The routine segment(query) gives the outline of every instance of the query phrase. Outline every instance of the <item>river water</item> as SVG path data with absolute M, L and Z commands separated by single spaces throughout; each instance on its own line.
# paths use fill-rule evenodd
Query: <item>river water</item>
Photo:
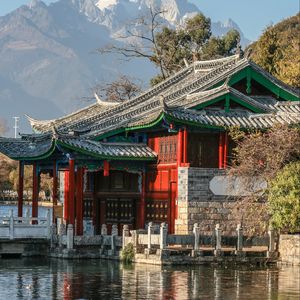
M 0 259 L 0 299 L 141 299 L 161 299 L 165 300 L 178 299 L 182 300 L 187 299 L 253 299 L 257 300 L 264 299 L 300 299 L 300 278 L 299 269 L 294 267 L 268 268 L 246 267 L 219 267 L 201 266 L 165 267 L 141 265 L 124 266 L 118 263 L 109 261 L 91 260 L 71 261 L 55 259 L 35 258 L 21 259 Z
M 99 260 L 77 260 L 71 261 L 55 259 L 37 258 L 2 259 L 0 261 L 0 300 L 25 299 L 137 299 L 171 300 L 176 299 L 182 300 L 189 299 L 243 299 L 248 300 L 253 299 L 257 300 L 266 299 L 300 299 L 300 269 L 296 267 L 273 267 L 269 268 L 247 267 L 224 267 L 196 266 L 164 267 L 144 265 L 136 265 L 126 266 L 115 262 Z M 10 209 L 14 209 L 14 215 L 18 214 L 15 206 L 0 206 L 0 216 L 8 215 Z M 47 208 L 39 207 L 39 216 L 46 216 Z

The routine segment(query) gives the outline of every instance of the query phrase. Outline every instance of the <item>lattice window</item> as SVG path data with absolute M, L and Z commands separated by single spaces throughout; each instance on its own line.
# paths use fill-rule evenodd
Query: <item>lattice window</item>
M 106 203 L 106 221 L 109 223 L 114 223 L 112 222 L 119 223 L 132 223 L 134 219 L 134 199 L 107 198 Z
M 168 163 L 175 162 L 177 158 L 177 136 L 175 135 L 167 135 L 169 136 L 165 136 L 159 137 L 159 150 L 158 157 L 160 161 L 164 163 Z
M 92 218 L 93 214 L 93 200 L 91 199 L 84 199 L 83 204 L 83 217 L 86 218 Z
M 176 162 L 177 158 L 177 134 L 156 134 L 158 135 L 153 135 L 148 138 L 148 146 L 159 154 L 158 155 L 159 162 L 164 163 L 169 163 Z
M 146 220 L 149 221 L 158 222 L 162 222 L 167 221 L 168 217 L 168 200 L 153 200 L 147 199 L 146 202 Z

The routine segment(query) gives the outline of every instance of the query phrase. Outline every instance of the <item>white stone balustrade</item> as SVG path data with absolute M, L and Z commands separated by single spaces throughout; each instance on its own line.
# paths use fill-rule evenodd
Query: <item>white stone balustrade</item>
M 35 238 L 44 239 L 50 239 L 51 235 L 50 216 L 50 212 L 48 209 L 46 217 L 38 217 L 33 218 L 29 217 L 29 213 L 27 212 L 25 213 L 25 217 L 14 217 L 11 209 L 9 215 L 10 216 L 0 217 L 0 239 L 8 239 L 12 240 L 17 239 Z

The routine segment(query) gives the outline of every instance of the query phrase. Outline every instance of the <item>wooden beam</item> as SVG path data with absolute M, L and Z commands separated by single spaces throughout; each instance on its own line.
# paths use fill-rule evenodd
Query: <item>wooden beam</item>
M 18 217 L 22 217 L 23 215 L 23 198 L 24 180 L 24 165 L 22 161 L 20 161 L 19 164 L 18 189 Z
M 224 152 L 224 133 L 222 132 L 220 132 L 219 137 L 219 169 L 222 169 L 223 168 Z
M 69 202 L 68 204 L 69 224 L 75 225 L 75 162 L 73 158 L 69 159 Z
M 183 162 L 184 164 L 188 163 L 188 134 L 187 129 L 188 128 L 184 127 L 183 136 Z
M 225 169 L 227 168 L 227 164 L 228 148 L 228 134 L 226 131 L 224 134 L 224 138 L 223 153 L 223 168 Z
M 180 167 L 182 162 L 183 149 L 182 148 L 182 131 L 183 130 L 179 129 L 177 137 L 177 166 Z
M 38 171 L 38 167 L 36 162 L 34 162 L 33 165 L 33 183 L 32 200 L 32 217 L 38 217 L 38 205 L 39 187 L 39 182 L 38 178 L 39 176 Z M 34 223 L 36 223 L 35 221 Z
M 77 171 L 76 182 L 76 235 L 82 235 L 83 233 L 83 178 L 84 170 L 81 166 Z
M 141 196 L 139 210 L 139 227 L 142 229 L 146 228 L 145 227 L 145 203 L 146 185 L 146 173 L 144 170 L 142 173 L 142 185 Z
M 57 205 L 57 196 L 58 198 L 57 191 L 58 186 L 57 169 L 57 165 L 55 160 L 53 163 L 53 189 L 52 193 L 53 203 L 53 210 L 52 208 L 53 215 L 52 220 L 53 224 L 56 224 L 55 211 L 54 207 Z
M 66 224 L 70 223 L 69 222 L 69 170 L 65 170 L 64 175 L 64 219 Z

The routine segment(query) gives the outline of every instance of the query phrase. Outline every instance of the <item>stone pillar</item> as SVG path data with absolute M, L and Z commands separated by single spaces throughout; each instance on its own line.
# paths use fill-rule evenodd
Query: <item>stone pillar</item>
M 200 238 L 199 234 L 199 230 L 200 228 L 198 223 L 195 223 L 193 228 L 194 240 L 194 250 L 197 251 L 199 250 L 199 238 Z
M 128 237 L 129 237 L 129 229 L 128 225 L 124 225 L 123 227 L 122 240 L 122 249 L 124 249 L 126 245 L 125 238 Z
M 63 236 L 66 234 L 66 228 L 65 224 L 61 223 L 59 227 L 58 236 L 59 234 L 59 246 L 62 247 Z
M 51 227 L 51 237 L 50 235 L 51 248 L 54 248 L 55 246 L 55 244 L 57 240 L 57 226 L 54 222 Z
M 116 249 L 115 240 L 115 236 L 119 235 L 118 234 L 118 228 L 116 224 L 114 224 L 112 225 L 111 240 L 111 251 L 113 256 L 114 254 Z
M 136 249 L 137 251 L 138 241 L 138 235 L 136 230 L 131 230 L 130 232 L 132 237 L 134 249 L 136 253 L 137 252 Z
M 163 250 L 167 247 L 167 230 L 166 223 L 163 222 L 160 227 L 160 249 Z
M 270 252 L 274 252 L 275 250 L 275 237 L 274 230 L 271 226 L 268 231 L 269 239 L 269 244 L 268 251 Z
M 237 233 L 237 245 L 236 250 L 238 251 L 242 251 L 243 249 L 243 229 L 241 224 L 238 224 L 236 229 Z
M 215 250 L 214 252 L 216 256 L 220 255 L 221 251 L 221 229 L 219 224 L 216 224 L 215 229 L 215 240 L 216 238 Z
M 147 247 L 149 250 L 150 252 L 151 246 L 151 237 L 153 224 L 154 223 L 150 222 L 148 224 L 148 243 Z
M 74 229 L 72 224 L 68 224 L 67 231 L 67 249 L 73 249 L 74 237 Z
M 29 224 L 30 224 L 30 212 L 29 208 L 26 208 L 25 213 L 25 217 L 26 219 L 24 223 Z
M 107 235 L 107 228 L 106 224 L 102 224 L 101 227 L 101 235 Z
M 48 234 L 47 235 L 49 240 L 51 237 L 51 228 L 50 213 L 50 209 L 48 209 L 47 212 L 46 216 L 47 222 L 47 230 Z

